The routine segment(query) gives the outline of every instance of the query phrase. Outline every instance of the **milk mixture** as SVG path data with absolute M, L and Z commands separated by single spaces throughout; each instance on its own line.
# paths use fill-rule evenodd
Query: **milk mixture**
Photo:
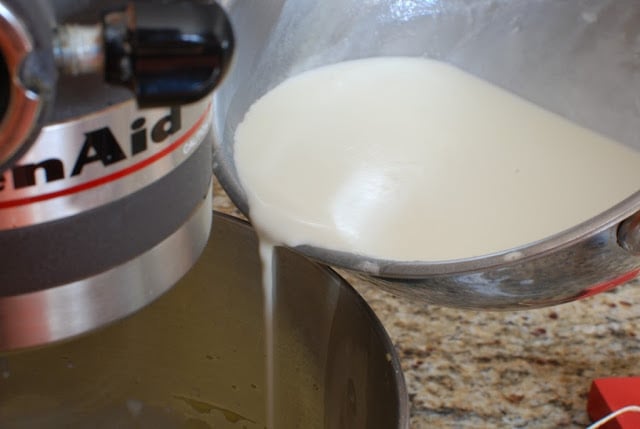
M 573 124 L 518 97 L 444 63 L 420 58 L 382 57 L 340 63 L 313 70 L 288 79 L 255 102 L 235 132 L 235 163 L 250 206 L 250 218 L 264 239 L 292 246 L 304 244 L 392 260 L 442 261 L 490 254 L 543 239 L 599 214 L 636 191 L 640 182 L 640 153 Z

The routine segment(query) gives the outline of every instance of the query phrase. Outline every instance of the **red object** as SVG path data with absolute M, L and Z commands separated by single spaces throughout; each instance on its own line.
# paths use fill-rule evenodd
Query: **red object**
M 592 383 L 588 398 L 587 410 L 590 418 L 595 422 L 624 407 L 631 405 L 636 405 L 640 406 L 640 377 L 612 377 L 596 379 Z M 636 429 L 640 428 L 640 413 L 636 412 L 627 412 L 617 417 L 601 427 L 603 429 Z
M 640 269 L 635 269 L 631 271 L 621 275 L 615 278 L 593 286 L 584 292 L 579 296 L 579 299 L 586 298 L 605 291 L 613 288 L 630 281 L 637 277 L 640 273 Z

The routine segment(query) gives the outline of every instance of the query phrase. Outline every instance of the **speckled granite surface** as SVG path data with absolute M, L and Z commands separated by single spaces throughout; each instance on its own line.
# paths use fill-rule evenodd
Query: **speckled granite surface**
M 618 375 L 640 375 L 640 284 L 628 285 L 586 300 L 545 309 L 517 312 L 473 312 L 412 303 L 383 292 L 361 282 L 352 281 L 379 316 L 394 342 L 402 362 L 410 396 L 412 428 L 584 428 L 589 422 L 585 411 L 588 389 L 593 378 Z
M 411 427 L 416 429 L 435 428 L 583 428 L 589 423 L 586 413 L 586 397 L 592 378 L 608 376 L 640 375 L 640 282 L 629 284 L 585 300 L 544 309 L 515 312 L 473 312 L 419 304 L 394 296 L 349 275 L 342 274 L 360 291 L 382 321 L 397 348 L 404 370 L 411 403 Z M 239 214 L 223 193 L 217 188 L 213 208 L 231 214 Z

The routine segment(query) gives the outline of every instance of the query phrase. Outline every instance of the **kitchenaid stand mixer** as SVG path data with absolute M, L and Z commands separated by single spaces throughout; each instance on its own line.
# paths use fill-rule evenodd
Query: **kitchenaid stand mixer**
M 2 267 L 0 274 L 0 351 L 35 346 L 81 334 L 122 317 L 149 303 L 172 285 L 195 263 L 208 238 L 211 216 L 211 142 L 209 129 L 211 110 L 209 94 L 224 76 L 232 57 L 234 38 L 224 10 L 214 2 L 187 1 L 139 2 L 97 1 L 51 1 L 25 2 L 9 0 L 0 2 L 0 66 L 2 91 L 0 133 L 0 235 Z

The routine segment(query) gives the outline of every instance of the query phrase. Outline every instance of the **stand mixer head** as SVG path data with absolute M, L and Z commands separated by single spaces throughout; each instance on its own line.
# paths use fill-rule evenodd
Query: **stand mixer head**
M 35 4 L 9 0 L 0 2 L 0 45 L 2 98 L 0 130 L 0 235 L 2 266 L 0 282 L 0 351 L 34 346 L 78 335 L 120 318 L 147 304 L 176 282 L 195 262 L 208 238 L 211 214 L 210 94 L 229 68 L 234 46 L 233 34 L 224 10 L 215 3 L 196 1 L 135 2 L 103 1 L 41 1 Z

